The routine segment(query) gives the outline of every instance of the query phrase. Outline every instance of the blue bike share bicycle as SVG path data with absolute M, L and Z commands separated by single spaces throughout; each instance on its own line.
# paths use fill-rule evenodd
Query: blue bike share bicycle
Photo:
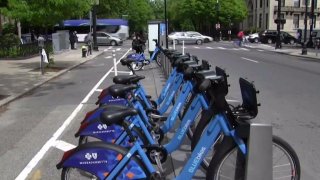
M 166 156 L 165 152 L 168 151 L 170 146 L 157 146 L 145 147 L 138 143 L 136 138 L 131 132 L 129 128 L 130 124 L 126 123 L 125 118 L 129 116 L 137 116 L 137 110 L 130 108 L 125 108 L 112 111 L 106 111 L 101 115 L 101 119 L 106 125 L 119 124 L 121 123 L 133 144 L 129 150 L 115 144 L 111 144 L 100 142 L 91 142 L 80 146 L 68 152 L 66 152 L 62 160 L 58 165 L 58 168 L 63 168 L 62 173 L 62 179 L 79 179 L 79 176 L 72 176 L 71 172 L 80 172 L 78 171 L 71 171 L 75 168 L 80 169 L 90 178 L 95 177 L 99 179 L 157 179 L 161 177 L 158 171 L 152 165 L 153 157 Z M 242 137 L 238 136 L 236 132 L 239 127 L 234 127 L 234 115 L 236 114 L 238 119 L 247 120 L 255 117 L 257 113 L 256 92 L 253 84 L 243 79 L 240 79 L 241 92 L 243 99 L 243 105 L 234 112 L 232 112 L 225 100 L 226 88 L 224 78 L 218 76 L 199 74 L 195 75 L 200 77 L 200 81 L 197 89 L 200 100 L 193 100 L 191 105 L 182 121 L 182 123 L 172 141 L 173 142 L 181 141 L 193 117 L 189 118 L 191 114 L 195 114 L 189 109 L 194 109 L 195 106 L 200 107 L 198 103 L 211 104 L 206 109 L 210 109 L 213 113 L 207 126 L 204 130 L 200 139 L 191 155 L 191 157 L 186 164 L 180 174 L 176 179 L 192 178 L 195 172 L 206 155 L 221 135 L 231 137 L 232 142 L 234 142 L 241 153 L 245 156 L 247 151 L 245 141 Z M 215 179 L 220 176 L 216 174 L 212 175 L 211 169 L 207 173 L 207 179 Z M 295 163 L 289 162 L 294 168 L 298 164 L 296 159 L 292 158 Z M 279 148 L 291 157 L 290 151 L 286 151 L 287 148 Z M 280 143 L 276 145 L 283 147 Z M 296 168 L 293 172 L 298 172 Z M 235 179 L 241 179 L 236 176 Z M 204 103 L 207 101 L 211 103 Z M 242 177 L 240 173 L 239 177 Z

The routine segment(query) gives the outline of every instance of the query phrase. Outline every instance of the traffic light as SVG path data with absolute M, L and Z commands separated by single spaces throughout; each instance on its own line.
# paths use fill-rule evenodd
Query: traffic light
M 0 0 L 0 7 L 7 7 L 8 1 L 9 0 Z

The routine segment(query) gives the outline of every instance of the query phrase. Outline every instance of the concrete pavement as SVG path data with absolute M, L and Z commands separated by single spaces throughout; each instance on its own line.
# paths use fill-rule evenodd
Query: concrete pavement
M 40 57 L 38 56 L 32 58 L 21 60 L 0 60 L 0 75 L 1 79 L 0 86 L 0 107 L 9 103 L 18 98 L 22 96 L 26 93 L 36 88 L 50 80 L 72 69 L 85 62 L 94 58 L 102 53 L 104 49 L 109 47 L 100 47 L 100 51 L 93 51 L 92 55 L 82 59 L 81 48 L 79 48 L 76 50 L 67 50 L 62 52 L 58 54 L 51 55 L 54 59 L 54 63 L 50 68 L 46 68 L 44 75 L 41 75 L 40 68 Z

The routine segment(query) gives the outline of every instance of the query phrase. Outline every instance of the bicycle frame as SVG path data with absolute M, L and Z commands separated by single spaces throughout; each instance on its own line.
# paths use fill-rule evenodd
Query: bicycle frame
M 195 148 L 186 164 L 180 173 L 175 179 L 180 180 L 184 180 L 188 177 L 193 177 L 200 165 L 204 158 L 207 154 L 218 137 L 221 132 L 227 136 L 231 136 L 235 141 L 243 154 L 246 155 L 247 150 L 244 141 L 235 134 L 235 130 L 230 127 L 228 121 L 223 113 L 219 113 L 213 117 L 206 129 L 204 131 L 203 135 Z M 145 165 L 147 169 L 150 173 L 155 173 L 156 171 L 142 148 L 139 143 L 135 143 L 133 147 L 132 146 L 127 154 L 109 174 L 106 180 L 116 179 L 116 176 L 119 172 L 129 161 L 131 157 L 135 154 L 139 155 Z

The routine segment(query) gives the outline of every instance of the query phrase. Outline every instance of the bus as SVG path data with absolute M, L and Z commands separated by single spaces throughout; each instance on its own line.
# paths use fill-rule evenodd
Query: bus
M 124 19 L 97 19 L 97 31 L 101 31 L 106 32 L 112 36 L 118 37 L 123 40 L 129 38 L 129 30 L 128 21 Z M 54 29 L 56 30 L 54 31 L 61 30 L 77 31 L 78 40 L 79 42 L 83 42 L 85 37 L 90 31 L 90 29 L 92 33 L 92 27 L 90 21 L 90 19 L 79 19 L 75 20 L 74 19 L 70 20 L 65 20 L 64 19 L 63 24 L 59 25 L 57 24 Z

